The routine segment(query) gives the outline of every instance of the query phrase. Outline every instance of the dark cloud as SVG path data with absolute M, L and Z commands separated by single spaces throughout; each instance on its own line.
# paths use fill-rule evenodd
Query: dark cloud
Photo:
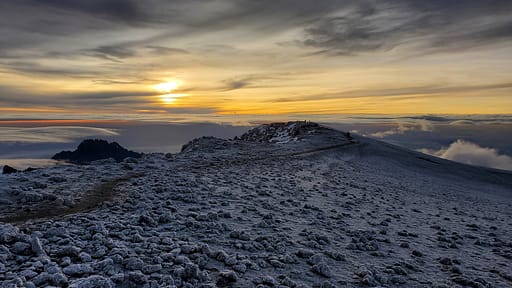
M 108 19 L 121 21 L 129 23 L 145 19 L 149 16 L 138 5 L 139 1 L 125 0 L 98 0 L 76 1 L 44 0 L 21 0 L 20 2 L 26 5 L 33 5 L 40 8 L 45 9 L 51 8 L 63 11 L 80 14 L 88 14 L 97 17 L 103 17 Z
M 188 51 L 184 49 L 167 47 L 160 46 L 148 45 L 149 46 L 145 46 L 145 48 L 149 49 L 152 54 L 162 55 L 165 54 L 189 54 L 189 51 Z
M 158 96 L 155 92 L 143 91 L 102 91 L 87 93 L 76 93 L 56 94 L 49 96 L 11 87 L 0 87 L 0 103 L 8 107 L 28 107 L 35 105 L 48 107 L 63 108 L 97 107 L 106 108 L 105 105 L 147 104 L 152 102 L 152 98 Z
M 415 98 L 419 97 L 422 95 L 429 95 L 431 96 L 437 94 L 457 92 L 464 92 L 481 91 L 497 89 L 508 89 L 512 88 L 512 83 L 506 82 L 508 83 L 503 83 L 483 85 L 453 86 L 438 86 L 434 85 L 428 86 L 420 86 L 399 88 L 377 89 L 364 89 L 345 91 L 334 93 L 319 94 L 285 98 L 281 98 L 270 100 L 270 102 L 286 102 L 309 101 L 328 100 L 333 99 L 350 98 L 373 97 L 380 97 L 399 96 Z
M 47 76 L 59 76 L 57 77 L 68 76 L 86 78 L 93 77 L 98 74 L 98 69 L 85 68 L 77 66 L 66 66 L 68 67 L 59 66 L 53 65 L 55 66 L 44 65 L 40 64 L 36 61 L 29 62 L 25 61 L 8 61 L 3 64 L 7 69 L 19 72 L 23 74 L 43 74 Z
M 230 79 L 224 80 L 225 86 L 220 90 L 225 91 L 235 90 L 245 88 L 261 88 L 280 87 L 284 87 L 284 82 L 288 80 L 303 78 L 312 73 L 305 72 L 293 72 L 288 73 L 281 73 L 259 74 L 253 74 L 243 75 Z
M 116 80 L 106 79 L 96 79 L 91 81 L 96 84 L 102 84 L 106 85 L 110 84 L 121 85 L 130 85 L 142 83 L 147 82 L 147 80 L 133 81 Z
M 234 80 L 228 81 L 226 82 L 227 86 L 225 90 L 233 90 L 240 89 L 246 87 L 252 83 L 246 79 L 240 79 L 238 80 Z
M 298 41 L 301 45 L 318 49 L 315 53 L 323 53 L 331 55 L 353 55 L 382 50 L 389 50 L 399 46 L 412 45 L 416 49 L 415 54 L 458 50 L 494 44 L 501 41 L 510 41 L 512 37 L 512 17 L 509 12 L 512 8 L 512 1 L 468 1 L 362 1 L 346 10 L 338 12 L 339 16 L 327 16 L 319 18 L 305 29 L 305 39 Z
M 158 104 L 160 95 L 152 91 L 102 91 L 86 93 L 74 93 L 58 94 L 50 96 L 43 95 L 10 87 L 4 87 L 0 86 L 0 106 L 21 108 L 44 107 L 61 109 L 97 109 L 99 112 L 119 109 L 121 108 L 130 113 L 134 113 L 138 111 L 154 111 L 158 113 L 165 112 L 169 114 L 213 114 L 219 111 L 213 107 L 166 107 Z
M 91 56 L 105 59 L 110 60 L 117 61 L 120 59 L 136 56 L 136 52 L 130 48 L 119 45 L 118 46 L 114 45 L 110 45 L 108 46 L 102 46 L 92 49 L 85 51 L 85 54 Z
M 296 39 L 302 46 L 315 48 L 317 53 L 326 53 L 336 55 L 352 55 L 370 51 L 391 49 L 403 45 L 421 43 L 424 50 L 449 50 L 474 47 L 512 39 L 512 20 L 509 12 L 512 8 L 512 2 L 484 0 L 480 1 L 463 0 L 459 1 L 410 1 L 400 0 L 378 1 L 360 0 L 337 1 L 333 0 L 319 1 L 294 0 L 260 1 L 245 0 L 241 1 L 227 0 L 214 2 L 149 0 L 144 2 L 129 0 L 86 0 L 69 1 L 47 0 L 23 0 L 0 3 L 0 34 L 1 38 L 0 43 L 0 56 L 3 50 L 49 41 L 56 36 L 78 36 L 85 32 L 101 30 L 109 31 L 126 30 L 132 27 L 152 27 L 162 32 L 149 40 L 167 39 L 184 35 L 196 35 L 232 29 L 245 29 L 248 35 L 253 35 L 278 33 L 295 27 L 304 30 L 304 39 Z M 107 46 L 98 48 L 100 55 L 119 58 L 133 56 L 132 52 L 114 47 Z M 180 53 L 185 51 L 179 48 L 166 48 L 154 43 L 143 43 L 155 51 Z M 282 39 L 287 42 L 293 39 Z

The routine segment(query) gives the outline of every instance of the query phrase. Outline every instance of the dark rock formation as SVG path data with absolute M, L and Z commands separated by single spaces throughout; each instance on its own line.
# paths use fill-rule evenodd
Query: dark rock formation
M 20 171 L 10 166 L 6 165 L 3 168 L 3 174 L 10 174 L 15 173 Z
M 110 143 L 104 140 L 93 140 L 89 139 L 82 142 L 75 151 L 63 151 L 56 154 L 51 158 L 55 160 L 65 160 L 77 164 L 85 164 L 97 160 L 112 158 L 119 162 L 128 157 L 135 158 L 140 158 L 143 154 L 127 150 L 116 142 Z
M 3 174 L 10 174 L 20 172 L 29 172 L 37 170 L 37 168 L 35 168 L 29 167 L 24 170 L 19 170 L 7 165 L 6 164 L 3 168 Z

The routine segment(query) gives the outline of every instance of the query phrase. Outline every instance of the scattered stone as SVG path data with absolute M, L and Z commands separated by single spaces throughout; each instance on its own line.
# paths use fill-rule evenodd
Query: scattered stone
M 315 273 L 322 276 L 329 278 L 332 277 L 332 273 L 328 265 L 324 263 L 321 263 L 314 265 L 311 270 Z
M 95 275 L 93 276 L 89 276 L 89 277 L 77 280 L 70 285 L 69 288 L 114 288 L 115 286 L 113 282 L 109 279 L 101 276 Z
M 259 276 L 252 281 L 256 284 L 261 284 L 272 287 L 277 286 L 278 283 L 272 276 L 266 275 L 262 276 Z
M 219 273 L 216 284 L 217 283 L 218 286 L 226 286 L 236 282 L 238 278 L 236 273 L 233 271 L 223 271 Z
M 192 263 L 186 263 L 184 269 L 183 273 L 181 276 L 181 278 L 186 279 L 193 279 L 197 278 L 199 274 L 199 270 L 197 265 Z
M 45 250 L 43 248 L 40 240 L 39 237 L 33 234 L 31 237 L 31 248 L 33 253 L 38 256 L 45 256 L 46 254 Z
M 0 224 L 0 244 L 7 244 L 12 243 L 15 241 L 16 237 L 19 232 L 18 228 L 15 227 L 9 224 Z
M 92 261 L 92 257 L 87 253 L 85 252 L 81 252 L 79 255 L 80 260 L 83 262 L 90 262 Z
M 444 257 L 440 259 L 439 262 L 444 265 L 452 265 L 452 260 L 450 258 Z
M 314 255 L 314 252 L 310 250 L 304 249 L 299 249 L 296 253 L 297 256 L 301 258 L 308 258 Z
M 81 249 L 75 246 L 65 246 L 57 249 L 54 253 L 57 256 L 62 257 L 66 256 L 79 258 L 78 257 L 81 251 Z
M 156 264 L 152 265 L 145 265 L 142 270 L 142 272 L 146 274 L 150 274 L 161 271 L 162 269 L 162 265 L 160 264 Z
M 24 270 L 20 272 L 20 276 L 22 276 L 26 278 L 26 279 L 30 279 L 38 275 L 38 273 L 32 270 L 27 270 L 29 269 L 25 270 Z
M 15 254 L 22 255 L 27 255 L 31 254 L 32 250 L 31 249 L 31 245 L 27 243 L 23 242 L 16 242 L 12 247 L 11 252 L 12 250 Z
M 128 276 L 129 281 L 141 286 L 147 283 L 148 281 L 148 280 L 147 276 L 143 274 L 139 271 L 134 271 L 136 272 L 130 272 Z
M 140 270 L 143 268 L 144 264 L 144 263 L 141 259 L 133 257 L 127 260 L 125 265 L 126 269 L 134 271 L 135 270 Z
M 63 272 L 67 275 L 75 277 L 86 275 L 93 273 L 94 271 L 90 265 L 86 264 L 72 264 L 67 267 L 63 268 Z

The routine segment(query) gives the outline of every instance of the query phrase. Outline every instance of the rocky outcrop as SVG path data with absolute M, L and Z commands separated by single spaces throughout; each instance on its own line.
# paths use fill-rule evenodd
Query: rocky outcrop
M 143 154 L 128 150 L 124 148 L 116 142 L 110 143 L 104 140 L 99 140 L 97 139 L 93 140 L 89 139 L 82 142 L 75 151 L 63 151 L 56 154 L 51 158 L 55 160 L 63 160 L 78 164 L 85 164 L 94 161 L 104 159 L 112 158 L 119 162 L 129 157 L 134 158 L 140 158 Z
M 250 130 L 236 139 L 252 142 L 265 143 L 286 143 L 300 140 L 305 136 L 315 134 L 322 131 L 331 129 L 309 121 L 291 121 L 293 122 L 281 123 L 274 123 L 261 125 Z
M 3 174 L 10 174 L 15 173 L 20 171 L 10 166 L 6 165 L 3 168 Z
M 233 144 L 226 140 L 214 137 L 201 137 L 192 140 L 182 146 L 181 152 L 189 152 L 201 150 L 199 151 L 209 153 L 222 149 L 225 149 L 229 147 L 229 144 Z
M 37 168 L 35 168 L 29 167 L 24 170 L 19 170 L 8 165 L 5 165 L 3 168 L 3 174 L 10 174 L 20 172 L 31 172 L 37 170 Z

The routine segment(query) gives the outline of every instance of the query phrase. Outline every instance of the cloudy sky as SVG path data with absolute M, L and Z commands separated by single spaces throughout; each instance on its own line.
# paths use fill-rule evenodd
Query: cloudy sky
M 456 0 L 407 1 L 403 0 L 376 1 L 242 0 L 185 1 L 163 0 L 82 0 L 70 1 L 48 0 L 0 1 L 0 118 L 139 118 L 162 119 L 173 116 L 177 119 L 209 118 L 246 115 L 289 115 L 394 114 L 505 114 L 512 113 L 512 1 Z

